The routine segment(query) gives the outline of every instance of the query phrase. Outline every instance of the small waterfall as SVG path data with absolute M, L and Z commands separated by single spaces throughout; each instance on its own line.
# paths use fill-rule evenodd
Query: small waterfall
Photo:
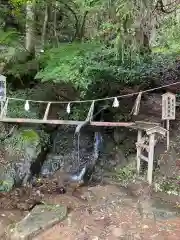
M 95 163 L 99 157 L 99 154 L 101 150 L 102 144 L 103 139 L 102 141 L 102 134 L 101 136 L 100 132 L 95 132 L 94 137 L 94 145 L 93 158 L 93 162 Z
M 92 131 L 86 130 L 79 132 L 74 133 L 73 128 L 71 128 L 64 132 L 60 131 L 56 131 L 55 136 L 53 136 L 51 147 L 51 151 L 43 165 L 41 169 L 41 175 L 45 177 L 53 175 L 58 169 L 62 167 L 65 171 L 69 172 L 73 176 L 79 176 L 84 174 L 88 170 L 91 174 L 94 170 L 94 166 L 99 156 L 102 139 L 100 132 L 93 133 Z
M 74 178 L 79 178 L 81 174 L 82 176 L 80 177 L 84 178 L 84 176 L 88 178 L 88 180 L 91 176 L 94 170 L 94 168 L 98 159 L 102 144 L 102 137 L 100 133 L 101 132 L 95 132 L 94 135 L 94 143 L 92 144 L 92 148 L 90 152 L 87 151 L 88 155 L 89 156 L 83 156 L 84 152 L 80 148 L 80 135 L 79 133 L 74 135 L 73 143 L 74 145 L 75 151 L 73 164 L 74 169 L 76 169 L 75 171 Z
M 79 172 L 80 170 L 80 165 L 82 165 L 80 162 L 80 133 L 76 134 L 76 132 L 73 137 L 73 142 L 74 152 L 73 161 L 72 166 L 73 164 L 73 169 L 77 169 L 75 170 Z

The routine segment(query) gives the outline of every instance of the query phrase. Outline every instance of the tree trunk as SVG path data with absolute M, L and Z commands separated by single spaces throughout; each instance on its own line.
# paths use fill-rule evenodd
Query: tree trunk
M 78 22 L 78 27 L 76 35 L 76 40 L 81 41 L 83 40 L 85 28 L 86 20 L 88 13 L 88 11 L 85 11 L 84 16 L 83 14 L 82 21 L 80 18 Z
M 83 16 L 82 23 L 80 29 L 80 37 L 79 35 L 81 42 L 84 36 L 85 27 L 87 15 L 88 15 L 88 11 L 86 11 Z
M 46 33 L 48 21 L 48 4 L 46 4 L 45 10 L 44 21 L 42 30 L 41 45 L 43 51 L 44 49 L 46 37 Z
M 36 4 L 35 0 L 31 0 L 33 1 L 27 1 L 26 6 L 26 42 L 25 46 L 27 51 L 33 56 L 35 53 L 35 2 Z
M 55 40 L 57 44 L 58 47 L 59 45 L 59 41 L 57 33 L 57 11 L 58 3 L 59 2 L 55 1 L 55 5 L 54 14 L 53 20 L 54 34 Z

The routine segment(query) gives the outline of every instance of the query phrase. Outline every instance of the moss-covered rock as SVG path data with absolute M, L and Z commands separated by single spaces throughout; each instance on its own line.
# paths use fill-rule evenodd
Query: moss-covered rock
M 18 239 L 31 239 L 37 235 L 44 230 L 49 228 L 65 219 L 67 215 L 67 207 L 62 205 L 48 205 L 44 204 L 46 205 L 39 205 L 34 208 L 27 216 L 18 223 L 12 226 L 9 226 L 6 232 L 8 237 L 13 240 Z
M 10 191 L 14 185 L 25 184 L 30 178 L 31 174 L 30 169 L 31 165 L 37 158 L 41 151 L 43 144 L 46 144 L 48 140 L 48 135 L 43 132 L 28 128 L 22 128 L 15 131 L 13 135 L 9 138 L 7 138 L 4 142 L 5 157 L 7 165 L 2 166 L 0 169 L 0 191 Z

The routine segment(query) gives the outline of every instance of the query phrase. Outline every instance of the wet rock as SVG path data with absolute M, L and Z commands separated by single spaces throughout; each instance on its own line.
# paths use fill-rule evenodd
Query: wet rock
M 113 137 L 116 144 L 120 144 L 123 143 L 124 140 L 126 140 L 127 133 L 128 132 L 123 129 L 117 128 L 116 128 L 113 133 Z
M 56 134 L 53 140 L 53 148 L 51 154 L 49 154 L 43 165 L 41 170 L 41 174 L 43 177 L 47 177 L 51 176 L 58 170 L 62 168 L 64 172 L 75 174 L 81 169 L 85 166 L 90 164 L 94 165 L 99 156 L 99 153 L 101 149 L 102 137 L 100 133 L 91 131 L 82 132 L 78 138 L 78 136 L 74 137 L 74 133 L 75 129 L 69 128 L 63 134 L 59 132 Z M 79 140 L 79 150 L 78 147 L 78 142 Z
M 28 215 L 14 226 L 7 229 L 7 234 L 9 238 L 9 239 L 13 240 L 26 239 L 30 239 L 46 229 L 46 230 L 64 219 L 66 219 L 65 218 L 67 214 L 67 208 L 64 206 L 56 205 L 39 205 L 34 208 Z
M 62 167 L 63 167 L 64 156 L 59 154 L 60 155 L 52 154 L 48 154 L 47 158 L 42 166 L 40 174 L 44 177 L 47 177 L 53 175 L 56 171 Z
M 46 142 L 46 140 L 42 138 L 41 133 L 36 131 L 36 130 L 24 128 L 23 129 L 17 130 L 14 133 L 11 137 L 6 139 L 4 143 L 5 153 L 5 158 L 8 164 L 4 164 L 0 169 L 0 191 L 10 191 L 15 184 L 17 186 L 21 184 L 25 185 L 30 180 L 31 174 L 30 168 L 32 163 L 36 160 L 42 148 L 42 144 Z

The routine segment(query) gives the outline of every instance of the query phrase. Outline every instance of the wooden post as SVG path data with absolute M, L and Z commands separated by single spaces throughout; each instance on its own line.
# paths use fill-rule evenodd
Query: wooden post
M 137 141 L 137 172 L 139 175 L 140 169 L 140 163 L 141 157 L 140 159 L 141 153 L 141 147 L 139 145 L 140 141 L 141 143 L 142 135 L 142 130 L 138 130 Z
M 95 102 L 93 101 L 91 105 L 87 116 L 86 121 L 91 121 L 93 116 L 94 108 Z
M 167 152 L 169 150 L 170 142 L 169 130 L 170 126 L 169 121 L 170 121 L 169 118 L 167 121 L 166 119 L 166 123 L 167 127 L 166 125 L 167 129 Z
M 1 107 L 0 105 L 1 109 L 2 110 L 0 110 L 2 114 L 2 112 L 4 104 L 2 100 L 1 102 Z
M 0 118 L 2 118 L 7 115 L 7 109 L 9 100 L 7 97 L 7 99 L 4 105 L 3 106 L 3 110 L 2 108 Z
M 48 114 L 49 114 L 49 110 L 51 105 L 51 103 L 50 101 L 47 105 L 44 115 L 43 120 L 47 120 Z
M 148 170 L 147 179 L 149 184 L 152 184 L 152 180 L 153 166 L 154 151 L 155 141 L 155 133 L 151 133 L 153 134 L 150 134 L 149 139 L 149 146 L 148 161 Z

